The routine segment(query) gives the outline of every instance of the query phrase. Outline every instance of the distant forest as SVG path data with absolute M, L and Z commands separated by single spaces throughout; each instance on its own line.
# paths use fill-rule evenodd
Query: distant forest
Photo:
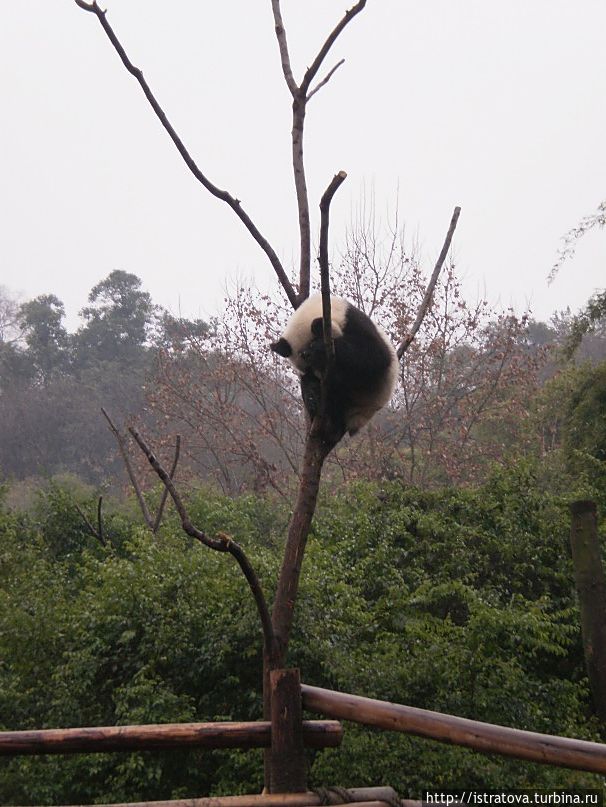
M 45 294 L 19 305 L 4 288 L 0 296 L 0 467 L 2 476 L 16 481 L 31 477 L 49 477 L 58 473 L 72 473 L 91 483 L 100 483 L 116 474 L 115 444 L 99 409 L 104 405 L 118 418 L 142 414 L 145 409 L 145 383 L 153 375 L 155 359 L 163 344 L 172 339 L 177 325 L 190 333 L 207 329 L 205 323 L 177 321 L 153 303 L 149 294 L 142 290 L 139 277 L 117 269 L 93 287 L 88 297 L 88 303 L 80 312 L 82 324 L 74 333 L 68 333 L 64 323 L 65 311 L 63 303 L 53 294 Z

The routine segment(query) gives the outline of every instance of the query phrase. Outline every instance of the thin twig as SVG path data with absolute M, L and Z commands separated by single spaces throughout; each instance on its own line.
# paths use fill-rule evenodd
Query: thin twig
M 256 604 L 262 626 L 265 644 L 268 651 L 272 650 L 274 639 L 274 634 L 268 607 L 258 578 L 242 547 L 229 536 L 220 532 L 217 537 L 210 537 L 203 531 L 195 527 L 191 520 L 183 502 L 170 476 L 163 467 L 137 430 L 131 426 L 128 430 L 147 458 L 151 466 L 166 487 L 174 503 L 180 518 L 183 530 L 204 545 L 213 550 L 231 554 L 237 561 L 249 585 Z
M 211 194 L 220 199 L 230 206 L 268 257 L 287 296 L 294 308 L 298 306 L 298 298 L 276 253 L 241 206 L 240 200 L 233 197 L 230 193 L 215 186 L 204 174 L 199 168 L 168 119 L 164 111 L 156 99 L 145 79 L 141 70 L 133 65 L 109 23 L 106 18 L 106 12 L 99 7 L 96 0 L 90 4 L 80 0 L 75 0 L 76 4 L 82 9 L 95 14 L 109 39 L 122 61 L 128 72 L 136 78 L 151 106 L 161 123 L 171 138 L 186 164 L 195 177 Z
M 108 423 L 110 428 L 116 439 L 130 480 L 136 495 L 146 524 L 149 529 L 153 531 L 154 520 L 151 515 L 140 486 L 133 469 L 124 438 L 111 419 L 106 410 L 102 406 L 101 411 Z M 83 0 L 76 0 L 77 3 Z
M 158 509 L 152 530 L 155 535 L 159 529 L 168 495 L 168 489 L 164 486 L 162 497 Z M 170 477 L 172 481 L 174 478 L 180 455 L 181 437 L 182 436 L 178 435 L 176 437 L 175 454 L 172 467 L 171 466 Z
M 315 87 L 308 93 L 307 98 L 308 102 L 312 98 L 314 94 L 318 92 L 324 85 L 326 85 L 332 76 L 336 71 L 345 61 L 345 59 L 341 59 Z
M 397 352 L 398 359 L 400 360 L 414 339 L 430 306 L 437 281 L 444 262 L 448 253 L 454 232 L 456 228 L 461 209 L 460 207 L 455 207 L 447 234 L 444 243 L 425 293 L 423 300 L 420 306 L 414 323 L 410 332 L 398 347 Z

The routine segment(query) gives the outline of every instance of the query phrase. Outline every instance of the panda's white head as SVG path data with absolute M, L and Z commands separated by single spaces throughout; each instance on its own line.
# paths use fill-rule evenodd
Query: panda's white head
M 323 315 L 321 294 L 317 293 L 307 298 L 292 315 L 284 331 L 279 339 L 270 345 L 271 349 L 279 355 L 289 360 L 298 372 L 303 373 L 306 369 L 306 362 L 301 354 L 317 334 L 312 333 L 312 323 Z M 331 295 L 331 324 L 333 337 L 337 338 L 341 336 L 345 325 L 349 304 L 345 299 Z

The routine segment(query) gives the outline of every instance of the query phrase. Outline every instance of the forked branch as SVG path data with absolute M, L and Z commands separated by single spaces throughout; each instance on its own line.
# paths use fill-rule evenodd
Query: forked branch
M 165 485 L 154 523 L 153 528 L 154 534 L 157 533 L 163 516 L 164 510 L 168 496 L 168 490 Z M 176 471 L 180 456 L 181 436 L 177 434 L 176 438 L 175 449 L 175 453 L 172 466 L 169 475 L 171 480 L 174 480 Z
M 262 626 L 265 645 L 268 650 L 273 647 L 273 630 L 268 607 L 258 578 L 251 564 L 242 547 L 226 534 L 218 533 L 216 537 L 208 536 L 204 531 L 197 528 L 191 520 L 181 497 L 169 473 L 166 471 L 140 434 L 135 428 L 131 427 L 128 430 L 147 458 L 151 466 L 162 482 L 172 499 L 180 518 L 183 530 L 190 536 L 209 548 L 216 551 L 229 553 L 235 558 L 249 585 L 256 604 Z
M 214 185 L 200 169 L 187 149 L 152 92 L 140 69 L 133 65 L 116 35 L 106 18 L 106 12 L 101 9 L 96 1 L 89 3 L 82 0 L 75 0 L 76 4 L 82 9 L 92 13 L 96 16 L 128 72 L 135 77 L 155 113 L 193 175 L 212 195 L 229 205 L 267 256 L 291 304 L 296 308 L 298 303 L 298 298 L 276 253 L 267 240 L 260 232 L 249 216 L 244 210 L 239 199 L 235 198 L 228 192 Z
M 306 71 L 299 86 L 293 75 L 285 28 L 280 10 L 280 0 L 272 0 L 276 36 L 278 41 L 284 78 L 293 98 L 292 157 L 295 186 L 298 209 L 300 241 L 299 303 L 309 296 L 311 272 L 311 232 L 308 195 L 303 154 L 303 138 L 307 101 L 327 83 L 344 61 L 339 61 L 311 91 L 310 87 L 332 46 L 351 19 L 364 8 L 367 0 L 361 0 L 348 10 L 326 40 L 310 67 Z
M 101 411 L 107 422 L 116 440 L 128 475 L 139 504 L 146 526 L 153 531 L 154 520 L 151 515 L 146 501 L 143 495 L 142 489 L 133 468 L 124 436 L 122 434 L 113 422 L 105 408 L 101 407 Z M 76 2 L 81 2 L 81 0 L 76 0 Z
M 113 422 L 106 410 L 102 406 L 101 410 L 117 442 L 130 480 L 141 509 L 145 524 L 155 536 L 159 530 L 165 507 L 168 493 L 165 488 L 155 517 L 152 516 L 144 496 L 141 485 L 138 480 L 131 463 L 125 438 Z M 174 479 L 180 455 L 181 437 L 176 436 L 175 454 L 169 478 Z M 99 522 L 101 531 L 100 511 L 99 513 Z
M 102 517 L 102 507 L 103 497 L 99 496 L 97 507 L 97 527 L 94 526 L 88 518 L 86 514 L 78 504 L 75 504 L 75 508 L 86 526 L 90 534 L 98 540 L 102 546 L 106 546 L 107 542 L 104 533 Z

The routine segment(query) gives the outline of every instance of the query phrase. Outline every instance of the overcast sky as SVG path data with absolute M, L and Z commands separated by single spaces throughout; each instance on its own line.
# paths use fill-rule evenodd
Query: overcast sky
M 567 305 L 576 310 L 596 288 L 606 287 L 606 231 L 590 233 L 550 287 L 545 281 L 564 233 L 606 198 L 606 3 L 602 0 L 371 0 L 338 41 L 326 66 L 347 59 L 328 85 L 310 102 L 306 126 L 306 160 L 315 227 L 318 198 L 336 170 L 347 170 L 348 178 L 333 202 L 332 246 L 337 251 L 364 188 L 374 194 L 377 213 L 386 218 L 396 205 L 409 234 L 418 238 L 429 269 L 440 248 L 455 204 L 463 208 L 454 246 L 468 294 L 524 309 L 528 304 L 539 319 Z M 218 310 L 227 278 L 253 278 L 263 288 L 277 288 L 267 260 L 229 208 L 213 198 L 193 179 L 131 76 L 127 74 L 94 16 L 78 9 L 72 0 L 3 1 L 0 5 L 0 75 L 2 106 L 0 129 L 0 283 L 28 298 L 51 291 L 66 303 L 71 328 L 90 288 L 115 268 L 138 274 L 156 302 L 186 316 L 205 316 Z M 212 181 L 237 196 L 288 267 L 297 263 L 296 211 L 290 162 L 290 99 L 281 72 L 269 0 L 173 0 L 107 0 L 108 17 L 136 66 L 140 67 L 192 154 Z M 353 0 L 282 0 L 296 77 L 311 62 L 324 38 Z

